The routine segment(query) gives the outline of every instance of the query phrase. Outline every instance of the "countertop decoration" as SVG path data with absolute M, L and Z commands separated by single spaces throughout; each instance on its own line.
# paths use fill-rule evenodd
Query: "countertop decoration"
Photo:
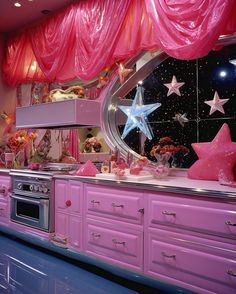
M 185 146 L 177 143 L 170 137 L 165 136 L 167 137 L 163 137 L 159 140 L 157 145 L 152 146 L 150 153 L 151 156 L 156 158 L 157 164 L 158 166 L 162 166 L 166 167 L 166 169 L 170 167 L 170 163 L 172 167 L 182 167 L 182 164 L 185 156 L 189 153 L 189 149 Z
M 224 123 L 216 135 L 212 142 L 197 143 L 193 143 L 192 146 L 197 155 L 199 159 L 189 168 L 188 173 L 188 177 L 193 179 L 212 180 L 219 180 L 219 178 L 222 183 L 222 179 L 230 184 L 235 183 L 236 177 L 235 173 L 236 159 L 236 143 L 231 141 L 231 137 L 230 130 L 228 124 Z
M 73 175 L 78 176 L 92 176 L 92 177 L 99 173 L 99 172 L 96 167 L 92 162 L 93 161 L 88 160 L 85 164 L 82 165 L 79 169 L 74 172 L 73 171 Z

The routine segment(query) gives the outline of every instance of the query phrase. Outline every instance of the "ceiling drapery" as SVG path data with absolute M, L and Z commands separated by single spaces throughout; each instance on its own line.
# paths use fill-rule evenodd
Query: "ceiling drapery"
M 194 59 L 206 55 L 214 46 L 220 35 L 236 32 L 236 5 L 233 0 L 122 0 L 118 1 L 108 0 L 82 0 L 69 6 L 64 10 L 37 25 L 11 35 L 8 39 L 3 67 L 3 72 L 5 79 L 9 85 L 13 86 L 30 81 L 53 82 L 65 82 L 77 78 L 84 80 L 94 79 L 105 67 L 110 66 L 120 60 L 130 58 L 142 50 L 148 50 L 161 48 L 171 56 L 180 59 Z

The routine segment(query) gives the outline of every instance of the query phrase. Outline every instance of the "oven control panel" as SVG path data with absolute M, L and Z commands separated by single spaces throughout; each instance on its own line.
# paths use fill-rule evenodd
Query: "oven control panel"
M 51 193 L 52 181 L 52 180 L 43 179 L 39 178 L 19 177 L 13 177 L 12 184 L 13 182 L 13 192 L 16 194 L 22 194 L 32 196 L 38 196 L 49 197 Z

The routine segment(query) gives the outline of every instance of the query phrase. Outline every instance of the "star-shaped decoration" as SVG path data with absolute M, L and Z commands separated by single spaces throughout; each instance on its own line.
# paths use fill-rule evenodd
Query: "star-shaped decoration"
M 236 59 L 231 59 L 233 60 L 229 60 L 229 63 L 234 64 L 232 65 L 236 66 Z
M 215 137 L 212 142 L 198 143 L 193 143 L 192 146 L 197 155 L 199 159 L 192 165 L 188 171 L 188 176 L 194 179 L 217 180 L 223 176 L 224 180 L 231 182 L 235 182 L 234 168 L 236 164 L 236 143 L 232 142 L 229 127 L 225 122 Z
M 121 85 L 122 84 L 124 83 L 125 79 L 129 74 L 129 73 L 133 71 L 133 69 L 127 68 L 126 69 L 123 63 L 116 64 L 118 65 L 118 72 Z
M 180 89 L 179 91 L 180 87 L 181 87 L 186 83 L 182 82 L 177 82 L 177 80 L 175 74 L 172 78 L 172 79 L 171 83 L 167 83 L 163 84 L 168 88 L 168 91 L 167 96 L 169 96 L 174 93 L 178 95 L 179 96 L 181 96 Z
M 208 101 L 204 101 L 204 103 L 205 103 L 211 107 L 209 115 L 213 114 L 215 111 L 219 111 L 224 114 L 225 113 L 223 107 L 223 105 L 230 99 L 220 99 L 218 94 L 217 91 L 215 91 L 213 100 Z
M 174 117 L 173 118 L 174 120 L 179 122 L 182 127 L 184 127 L 184 124 L 189 121 L 187 117 L 186 116 L 187 114 L 186 113 L 182 114 L 180 113 L 176 113 Z
M 153 134 L 152 130 L 149 125 L 148 122 L 147 116 L 150 114 L 159 107 L 161 106 L 161 103 L 157 103 L 144 105 L 143 102 L 143 97 L 144 91 L 143 87 L 139 86 L 137 88 L 136 94 L 131 106 L 118 106 L 119 109 L 124 113 L 125 113 L 128 118 L 127 119 L 121 138 L 124 139 L 130 131 L 137 127 L 141 130 L 141 132 L 145 134 L 148 139 L 151 140 L 153 136 Z

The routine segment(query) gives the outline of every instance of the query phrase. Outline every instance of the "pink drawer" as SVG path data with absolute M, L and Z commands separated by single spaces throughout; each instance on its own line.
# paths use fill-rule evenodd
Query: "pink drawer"
M 102 186 L 90 185 L 86 185 L 85 190 L 85 194 L 86 212 L 93 215 L 105 217 L 110 218 L 115 220 L 128 221 L 132 223 L 142 224 L 143 220 L 143 193 L 132 190 L 116 189 Z
M 180 234 L 173 234 L 165 231 L 154 229 L 150 229 L 148 235 L 144 250 L 145 254 L 145 273 L 163 279 L 174 279 L 182 282 L 191 285 L 217 293 L 236 293 L 236 251 L 224 255 L 224 248 L 218 250 L 217 254 L 215 254 L 214 244 L 205 244 L 208 249 L 207 251 L 202 250 L 202 246 L 193 245 L 196 244 L 196 238 L 192 240 L 189 238 L 184 240 L 185 236 Z M 209 253 L 209 247 L 212 247 L 212 254 Z M 203 239 L 201 241 L 203 245 L 206 240 Z M 184 242 L 187 246 L 182 246 Z
M 142 270 L 142 264 L 143 256 L 142 258 L 143 240 L 143 233 L 139 231 L 127 229 L 123 226 L 119 226 L 110 224 L 106 224 L 91 220 L 86 223 L 85 238 L 85 243 L 84 248 L 86 252 L 96 256 L 106 261 L 115 263 L 122 266 L 135 270 Z
M 146 214 L 148 225 L 154 227 L 160 224 L 165 225 L 176 226 L 199 231 L 204 231 L 212 234 L 225 235 L 235 238 L 236 236 L 236 203 L 227 203 L 219 201 L 209 200 L 205 200 L 193 199 L 185 197 L 173 197 L 168 194 L 165 195 L 156 193 L 157 194 L 148 194 L 148 210 Z

